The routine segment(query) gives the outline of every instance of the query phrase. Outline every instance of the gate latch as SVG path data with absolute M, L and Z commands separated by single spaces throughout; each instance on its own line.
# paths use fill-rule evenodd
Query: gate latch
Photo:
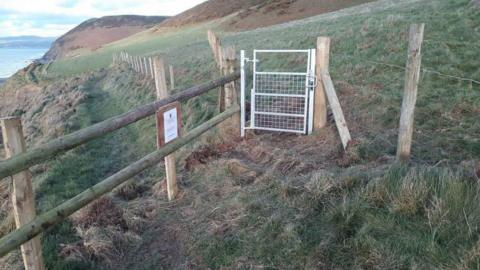
M 309 83 L 309 87 L 316 88 L 318 84 L 318 81 L 317 76 L 313 75 L 307 75 L 307 76 Z

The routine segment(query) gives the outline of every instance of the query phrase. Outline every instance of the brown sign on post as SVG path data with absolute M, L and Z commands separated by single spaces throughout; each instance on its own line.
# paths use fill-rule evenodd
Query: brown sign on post
M 175 102 L 164 106 L 159 109 L 156 114 L 157 134 L 157 147 L 159 148 L 181 136 L 181 121 L 182 117 L 181 112 L 181 106 L 179 102 Z

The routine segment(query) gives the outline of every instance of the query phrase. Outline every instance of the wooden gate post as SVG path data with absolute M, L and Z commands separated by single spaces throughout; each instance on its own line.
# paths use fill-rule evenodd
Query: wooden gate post
M 214 56 L 214 58 L 221 75 L 223 75 L 223 71 L 222 66 L 224 62 L 222 58 L 223 55 L 222 50 L 221 42 L 219 38 L 215 36 L 215 34 L 210 30 L 208 30 L 207 34 L 208 40 Z M 225 88 L 226 87 L 222 86 L 219 89 L 219 95 L 218 102 L 219 112 L 223 112 L 225 109 Z
M 176 171 L 175 156 L 174 152 L 166 157 L 164 158 L 165 163 L 167 188 L 168 200 L 174 200 L 178 192 Z M 169 96 L 168 91 L 165 72 L 165 67 L 163 59 L 160 57 L 155 57 L 153 60 L 154 69 L 155 73 L 155 83 L 156 87 L 157 99 L 164 99 Z
M 404 95 L 402 104 L 400 122 L 398 143 L 397 150 L 397 160 L 401 160 L 404 161 L 409 160 L 411 152 L 411 146 L 413 133 L 414 117 L 414 113 L 417 97 L 417 93 L 420 74 L 421 62 L 421 51 L 424 33 L 424 24 L 414 24 L 410 26 L 409 39 L 408 58 L 407 62 L 405 78 Z
M 320 129 L 326 126 L 327 122 L 327 105 L 325 93 L 324 84 L 322 80 L 322 72 L 329 72 L 329 65 L 330 43 L 330 38 L 326 37 L 318 37 L 317 41 L 316 56 L 316 71 L 317 85 L 315 90 L 314 105 L 314 120 L 313 129 L 316 130 Z
M 34 194 L 32 184 L 32 177 L 29 171 L 26 170 L 12 176 L 13 182 L 13 189 L 12 200 L 14 211 L 14 216 L 17 229 L 18 228 L 34 219 L 36 215 Z M 15 155 L 26 152 L 26 147 L 22 129 L 21 119 L 12 117 L 0 119 L 3 137 L 7 158 L 10 158 Z M 26 270 L 31 270 L 44 269 L 44 264 L 40 236 L 38 236 L 20 246 L 24 265 Z
M 235 47 L 231 46 L 232 47 L 227 47 L 221 50 L 222 57 L 221 58 L 223 62 L 222 65 L 222 73 L 224 77 L 235 72 L 236 58 L 236 54 Z M 238 96 L 236 87 L 235 82 L 231 82 L 226 84 L 224 88 L 225 92 L 225 101 L 224 99 L 225 106 L 225 110 L 239 104 L 238 103 Z M 227 128 L 232 128 L 234 134 L 240 134 L 240 112 L 233 115 L 229 124 L 232 125 Z

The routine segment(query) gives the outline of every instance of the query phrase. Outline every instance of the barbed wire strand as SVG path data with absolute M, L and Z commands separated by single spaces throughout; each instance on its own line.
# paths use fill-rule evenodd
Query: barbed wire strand
M 443 73 L 438 71 L 426 68 L 422 68 L 420 69 L 424 72 L 436 74 L 436 75 L 453 79 L 470 82 L 473 83 L 480 85 L 480 81 L 474 79 L 457 76 Z M 391 67 L 398 68 L 403 70 L 407 70 L 406 69 L 405 67 L 394 64 L 378 61 L 368 60 L 362 59 L 362 61 L 363 61 L 375 64 L 383 65 Z M 354 56 L 344 54 L 332 53 L 334 54 L 342 56 L 353 59 L 359 59 L 356 57 L 352 57 Z

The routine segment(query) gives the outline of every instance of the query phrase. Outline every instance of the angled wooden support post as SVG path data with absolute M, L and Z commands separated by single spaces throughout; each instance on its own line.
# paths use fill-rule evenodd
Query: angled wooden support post
M 417 97 L 417 93 L 421 66 L 421 51 L 424 33 L 424 24 L 414 24 L 410 26 L 409 37 L 408 57 L 406 69 L 404 91 L 404 95 L 402 104 L 400 121 L 398 142 L 397 149 L 397 160 L 406 161 L 410 159 L 414 120 L 414 114 Z
M 12 176 L 13 182 L 13 191 L 12 198 L 15 222 L 17 228 L 18 228 L 34 219 L 36 215 L 34 194 L 32 184 L 32 177 L 29 171 L 25 170 Z M 4 118 L 0 120 L 5 148 L 7 157 L 8 158 L 21 153 L 26 152 L 26 147 L 22 129 L 21 118 Z M 44 264 L 40 236 L 38 236 L 20 246 L 24 265 L 26 270 L 31 270 L 44 269 Z
M 344 150 L 346 150 L 350 141 L 351 141 L 351 136 L 339 101 L 335 91 L 333 82 L 328 71 L 324 70 L 321 75 L 321 78 L 327 98 L 330 105 L 331 110 L 332 110 L 335 121 L 341 140 Z
M 330 39 L 331 38 L 325 37 L 318 37 L 317 41 L 316 58 L 316 77 L 318 81 L 317 85 L 315 89 L 314 106 L 314 118 L 313 129 L 316 130 L 320 129 L 326 126 L 327 122 L 327 103 L 325 94 L 324 83 L 322 83 L 322 72 L 328 72 L 329 70 Z
M 207 33 L 208 41 L 212 50 L 217 67 L 220 71 L 220 74 L 223 75 L 223 68 L 222 66 L 224 62 L 222 58 L 223 55 L 222 50 L 223 52 L 222 47 L 220 39 L 217 37 L 215 35 L 210 29 Z M 225 88 L 226 87 L 222 86 L 219 89 L 218 100 L 218 104 L 219 112 L 223 112 L 225 109 Z
M 172 153 L 165 157 L 165 167 L 166 171 L 167 191 L 169 201 L 174 200 L 178 192 L 176 171 L 175 156 L 176 154 Z M 165 67 L 163 59 L 159 57 L 155 57 L 153 61 L 155 74 L 155 83 L 156 87 L 157 99 L 164 99 L 169 96 L 166 79 L 165 71 Z

